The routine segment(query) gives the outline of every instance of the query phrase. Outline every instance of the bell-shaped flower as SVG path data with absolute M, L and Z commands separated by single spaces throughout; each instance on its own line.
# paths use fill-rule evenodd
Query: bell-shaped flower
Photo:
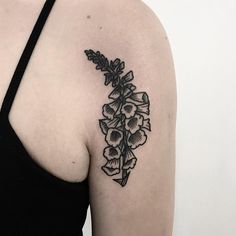
M 123 138 L 123 132 L 115 128 L 112 128 L 108 129 L 105 139 L 108 144 L 114 147 L 117 147 L 120 143 Z
M 149 105 L 149 103 L 147 103 L 145 104 L 137 105 L 137 112 L 140 113 L 144 113 L 148 115 L 150 114 Z
M 148 104 L 149 102 L 149 98 L 146 92 L 136 92 L 138 93 L 133 93 L 127 100 L 127 101 L 132 102 L 136 104 Z
M 125 126 L 126 130 L 127 130 L 133 134 L 142 127 L 144 118 L 143 117 L 143 116 L 139 114 L 135 114 L 134 116 L 130 118 L 125 120 Z
M 121 104 L 120 100 L 118 99 L 108 104 L 103 105 L 103 112 L 102 112 L 104 116 L 105 117 L 109 119 L 113 119 Z
M 131 149 L 135 149 L 139 146 L 143 145 L 146 142 L 147 138 L 146 134 L 145 133 L 142 129 L 141 129 L 137 131 L 133 134 L 130 134 L 127 140 L 128 147 L 129 145 Z
M 127 102 L 127 103 L 124 104 L 121 109 L 121 113 L 122 113 L 127 117 L 125 118 L 129 118 L 133 116 L 134 116 L 137 109 L 137 106 L 135 104 Z
M 117 147 L 109 146 L 105 148 L 103 153 L 104 157 L 108 160 L 117 159 L 119 159 L 121 155 L 121 152 L 119 148 Z
M 117 117 L 113 118 L 115 119 L 110 120 L 106 118 L 104 119 L 99 119 L 99 125 L 103 133 L 104 134 L 106 135 L 108 130 L 110 129 L 108 128 L 114 128 L 121 125 L 121 122 L 119 118 Z
M 126 147 L 124 151 L 124 160 L 123 169 L 127 170 L 129 169 L 133 169 L 135 167 L 137 160 L 137 159 L 129 147 Z
M 120 160 L 118 159 L 114 159 L 107 161 L 107 162 L 103 167 L 102 165 L 102 170 L 108 175 L 110 176 L 118 174 L 120 171 Z

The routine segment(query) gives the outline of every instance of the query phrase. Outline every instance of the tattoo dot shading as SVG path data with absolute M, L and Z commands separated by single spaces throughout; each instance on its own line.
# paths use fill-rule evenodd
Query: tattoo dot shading
M 98 51 L 94 51 L 91 49 L 84 51 L 87 56 L 88 60 L 93 62 L 96 66 L 96 70 L 100 70 L 104 73 L 105 81 L 105 86 L 111 85 L 113 89 L 108 97 L 112 101 L 103 105 L 102 110 L 103 118 L 99 120 L 99 125 L 102 132 L 105 136 L 105 140 L 107 144 L 103 151 L 103 155 L 107 162 L 100 168 L 109 176 L 117 176 L 112 179 L 123 187 L 126 185 L 131 172 L 134 168 L 137 162 L 137 157 L 134 155 L 133 150 L 145 144 L 147 140 L 147 136 L 146 132 L 151 130 L 150 118 L 148 118 L 150 111 L 150 103 L 148 95 L 146 92 L 136 92 L 136 86 L 131 82 L 134 78 L 133 70 L 128 72 L 129 73 L 124 74 L 125 62 L 117 58 L 114 60 L 109 60 L 102 54 Z

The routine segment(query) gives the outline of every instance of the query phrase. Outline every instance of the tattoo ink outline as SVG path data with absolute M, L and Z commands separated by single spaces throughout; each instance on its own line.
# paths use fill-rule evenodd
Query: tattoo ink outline
M 126 185 L 131 171 L 136 166 L 137 159 L 132 150 L 136 149 L 136 148 L 145 144 L 147 140 L 147 136 L 144 130 L 151 131 L 150 117 L 149 119 L 150 109 L 150 103 L 148 95 L 146 92 L 134 92 L 137 87 L 130 82 L 134 79 L 134 74 L 132 70 L 124 75 L 125 62 L 117 58 L 113 61 L 108 59 L 98 51 L 96 52 L 91 49 L 83 51 L 87 56 L 88 60 L 96 64 L 96 70 L 100 70 L 104 72 L 105 80 L 104 84 L 107 86 L 111 83 L 113 90 L 108 97 L 112 102 L 103 105 L 102 109 L 103 119 L 99 119 L 99 125 L 102 132 L 105 136 L 105 141 L 107 144 L 103 151 L 103 155 L 107 162 L 100 168 L 109 176 L 121 175 L 121 177 L 112 179 L 123 187 Z

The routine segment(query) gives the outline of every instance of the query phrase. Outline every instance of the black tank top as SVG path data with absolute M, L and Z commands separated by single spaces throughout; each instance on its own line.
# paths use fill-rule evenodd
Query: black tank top
M 87 177 L 84 181 L 75 183 L 65 181 L 55 176 L 44 169 L 32 159 L 15 132 L 9 121 L 8 115 L 18 88 L 34 48 L 49 14 L 56 0 L 47 0 L 42 9 L 31 34 L 14 73 L 6 94 L 4 98 L 0 113 L 0 235 L 9 236 L 82 236 L 82 228 L 84 224 L 89 203 L 88 186 L 88 182 Z

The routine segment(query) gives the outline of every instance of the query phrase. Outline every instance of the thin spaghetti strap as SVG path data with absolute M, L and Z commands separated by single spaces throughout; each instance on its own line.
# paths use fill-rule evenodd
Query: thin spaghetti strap
M 16 94 L 21 81 L 29 61 L 31 56 L 39 37 L 45 23 L 55 2 L 55 0 L 46 0 L 46 1 L 41 11 L 32 31 L 25 47 L 18 63 L 8 88 L 5 96 L 3 102 L 1 109 L 1 113 L 7 116 L 8 118 L 8 116 Z

